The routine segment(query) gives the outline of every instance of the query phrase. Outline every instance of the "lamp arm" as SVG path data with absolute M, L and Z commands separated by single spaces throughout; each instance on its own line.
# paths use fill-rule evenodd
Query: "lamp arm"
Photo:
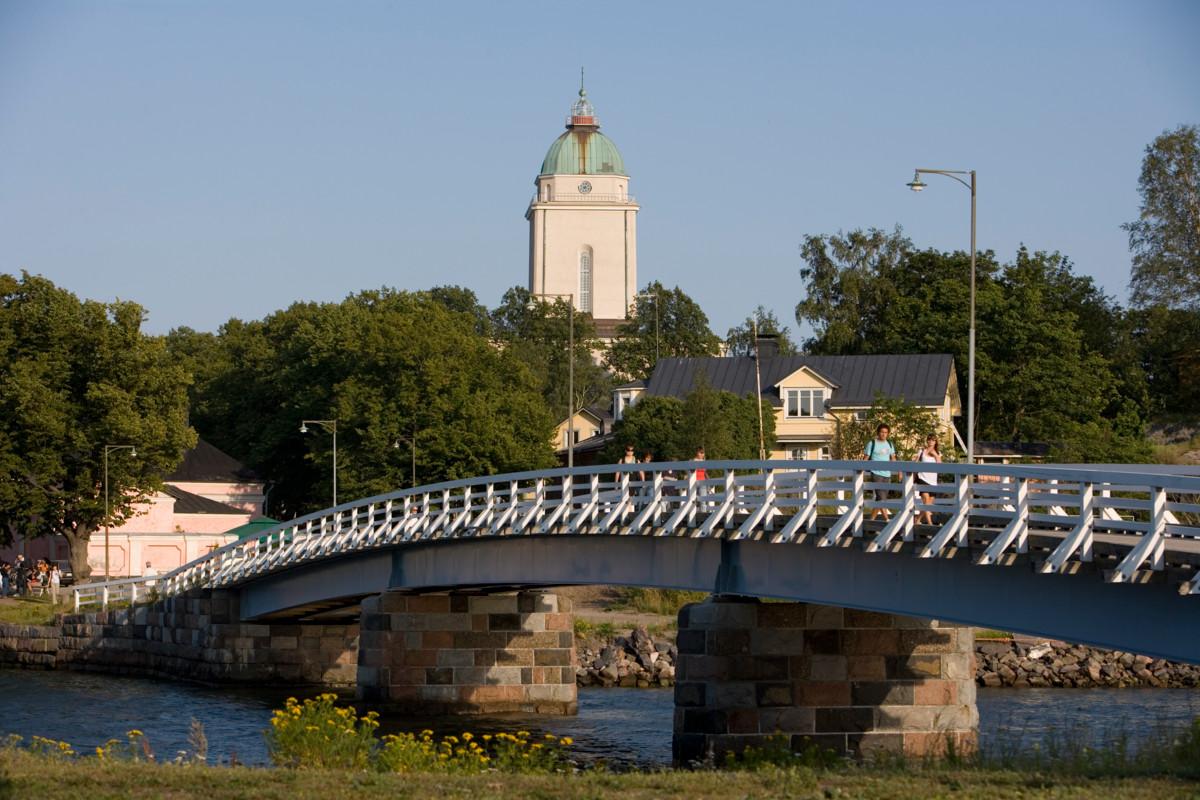
M 943 170 L 918 168 L 914 171 L 919 174 L 936 174 L 945 176 L 957 181 L 969 190 L 973 190 L 971 184 L 959 177 L 959 175 L 969 175 L 972 171 L 956 170 Z

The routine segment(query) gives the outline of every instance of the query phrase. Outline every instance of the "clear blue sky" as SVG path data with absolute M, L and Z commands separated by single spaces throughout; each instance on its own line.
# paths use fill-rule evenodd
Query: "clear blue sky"
M 86 297 L 134 299 L 147 307 L 151 332 L 183 325 L 212 330 L 230 317 L 259 318 L 296 300 L 332 300 L 382 284 L 415 290 L 449 282 L 469 286 L 490 306 L 527 276 L 527 228 L 523 216 L 538 168 L 572 101 L 581 63 L 604 130 L 620 146 L 639 202 L 639 280 L 679 284 L 702 304 L 719 334 L 763 302 L 796 330 L 792 309 L 802 293 L 798 244 L 804 234 L 901 224 L 919 246 L 967 248 L 968 193 L 950 180 L 933 178 L 921 196 L 905 189 L 914 167 L 975 168 L 979 173 L 979 245 L 1009 259 L 1019 245 L 1061 251 L 1123 301 L 1129 257 L 1120 225 L 1138 214 L 1137 180 L 1143 149 L 1161 130 L 1200 120 L 1200 2 L 784 3 L 79 2 L 0 0 L 0 272 L 28 268 Z

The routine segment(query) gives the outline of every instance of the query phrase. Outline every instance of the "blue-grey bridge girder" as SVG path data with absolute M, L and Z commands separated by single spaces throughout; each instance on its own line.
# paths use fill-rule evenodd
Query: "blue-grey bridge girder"
M 982 570 L 966 558 L 917 559 L 909 555 L 868 553 L 860 545 L 837 547 L 681 537 L 627 537 L 551 534 L 519 537 L 487 537 L 423 542 L 356 554 L 258 578 L 241 587 L 241 611 L 245 618 L 280 618 L 319 611 L 322 605 L 307 605 L 320 597 L 327 608 L 386 590 L 421 591 L 497 587 L 605 584 L 711 591 L 803 601 L 937 619 L 1131 651 L 1176 660 L 1200 662 L 1200 615 L 1181 612 L 1181 597 L 1162 582 L 1114 586 L 1089 573 L 1044 575 L 1022 566 Z

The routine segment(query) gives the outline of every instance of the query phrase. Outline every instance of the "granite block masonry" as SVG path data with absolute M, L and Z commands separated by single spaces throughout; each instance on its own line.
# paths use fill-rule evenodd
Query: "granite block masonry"
M 764 603 L 752 598 L 721 596 L 684 607 L 679 614 L 673 750 L 675 764 L 682 765 L 739 752 L 748 746 L 763 747 L 772 737 L 787 736 L 794 751 L 812 745 L 865 759 L 879 753 L 930 755 L 971 752 L 976 748 L 978 720 L 972 630 L 929 620 L 804 603 Z
M 409 595 L 393 592 L 367 598 L 362 604 L 357 681 L 359 699 L 374 706 L 399 711 L 435 714 L 464 714 L 520 711 L 544 714 L 573 714 L 577 712 L 573 620 L 570 600 L 537 590 L 494 594 L 464 593 Z
M 219 683 L 278 684 L 335 688 L 352 688 L 356 677 L 359 627 L 355 624 L 327 624 L 249 623 L 240 621 L 237 593 L 220 590 L 194 590 L 155 602 L 119 610 L 63 615 L 56 626 L 0 626 L 0 663 L 30 668 L 84 670 Z

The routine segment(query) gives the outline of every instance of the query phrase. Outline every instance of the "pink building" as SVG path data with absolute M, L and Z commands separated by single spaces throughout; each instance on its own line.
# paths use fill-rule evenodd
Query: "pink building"
M 265 505 L 264 482 L 246 466 L 201 439 L 195 448 L 187 452 L 179 467 L 165 478 L 165 486 L 122 525 L 109 530 L 108 560 L 112 577 L 121 577 L 144 574 L 147 563 L 160 574 L 175 568 L 203 554 L 238 539 L 235 529 L 262 515 Z M 67 543 L 61 536 L 15 541 L 11 547 L 0 550 L 0 559 L 11 561 L 19 552 L 34 561 L 40 558 L 67 560 Z M 94 577 L 103 576 L 105 560 L 105 536 L 101 530 L 94 533 L 89 544 L 88 559 Z

